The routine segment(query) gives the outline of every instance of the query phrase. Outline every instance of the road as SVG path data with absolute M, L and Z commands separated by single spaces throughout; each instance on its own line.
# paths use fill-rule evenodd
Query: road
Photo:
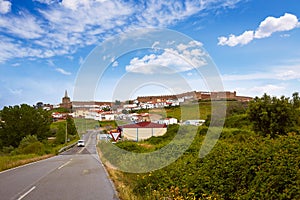
M 68 151 L 52 158 L 13 169 L 0 173 L 0 199 L 3 200 L 45 200 L 50 199 L 52 200 L 87 199 L 96 200 L 94 199 L 105 200 L 118 199 L 116 193 L 112 184 L 108 177 L 106 172 L 98 157 L 96 150 L 96 135 L 93 133 L 87 133 L 84 137 L 86 145 L 85 147 L 78 147 L 76 146 Z

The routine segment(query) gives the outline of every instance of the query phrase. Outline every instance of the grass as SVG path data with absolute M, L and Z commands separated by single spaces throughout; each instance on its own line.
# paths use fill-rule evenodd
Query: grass
M 200 119 L 206 119 L 209 114 L 210 114 L 211 110 L 211 102 L 200 102 L 199 104 L 197 103 L 184 105 L 176 107 L 165 108 L 166 114 L 167 116 L 165 117 L 171 117 L 175 118 L 179 120 L 183 120 Z
M 6 156 L 0 156 L 0 171 L 2 171 L 16 167 L 41 160 L 54 156 L 54 154 L 49 154 L 41 156 L 34 154 L 26 154 L 28 155 L 24 155 Z
M 94 129 L 95 127 L 99 126 L 99 122 L 95 120 L 91 119 L 85 119 L 79 118 L 75 118 L 74 120 L 75 124 L 78 134 L 80 134 L 80 135 L 85 133 L 86 131 L 86 130 L 90 129 Z
M 77 136 L 74 140 L 70 141 L 66 144 L 61 144 L 53 147 L 52 148 L 50 144 L 47 145 L 48 150 L 49 149 L 48 153 L 43 155 L 33 154 L 22 154 L 14 155 L 8 154 L 0 155 L 0 171 L 2 171 L 16 167 L 41 160 L 46 159 L 53 156 L 57 155 L 59 150 L 65 146 L 73 144 L 80 138 L 78 137 Z
M 99 121 L 99 126 L 107 129 L 107 130 L 111 129 L 115 129 L 117 126 L 117 125 L 116 121 Z

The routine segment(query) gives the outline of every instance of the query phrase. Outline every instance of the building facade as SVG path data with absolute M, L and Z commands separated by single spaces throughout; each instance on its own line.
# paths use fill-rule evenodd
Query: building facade
M 124 138 L 124 139 L 136 141 L 139 141 L 147 139 L 153 136 L 159 136 L 163 135 L 167 132 L 167 128 L 166 124 L 160 124 L 149 122 L 139 122 L 141 123 L 122 125 L 124 126 L 120 127 L 122 130 L 122 135 Z

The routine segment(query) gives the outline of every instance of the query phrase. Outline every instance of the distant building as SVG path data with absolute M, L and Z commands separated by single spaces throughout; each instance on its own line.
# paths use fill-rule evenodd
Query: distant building
M 179 121 L 175 118 L 164 118 L 166 119 L 155 121 L 155 122 L 159 124 L 164 124 L 168 125 L 177 124 L 178 122 Z
M 62 99 L 62 103 L 60 105 L 61 108 L 71 109 L 72 107 L 72 103 L 70 99 L 70 97 L 68 97 L 67 90 L 65 91 L 65 95 Z
M 198 120 L 188 120 L 183 123 L 183 125 L 188 125 L 201 126 L 204 122 L 205 124 L 205 120 L 200 120 L 202 119 Z
M 210 92 L 197 91 L 193 91 L 191 92 L 187 92 L 179 94 L 173 95 L 166 95 L 160 96 L 162 95 L 154 96 L 144 96 L 136 97 L 140 104 L 141 103 L 148 103 L 150 102 L 155 103 L 159 103 L 177 101 L 183 102 L 185 100 L 228 100 L 245 101 L 249 101 L 253 99 L 252 97 L 240 96 L 236 96 L 236 91 L 232 92 L 228 91 Z

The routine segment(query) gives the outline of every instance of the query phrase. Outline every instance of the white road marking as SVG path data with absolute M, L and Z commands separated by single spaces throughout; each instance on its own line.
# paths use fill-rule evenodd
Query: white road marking
M 36 188 L 36 186 L 33 186 L 33 187 L 21 196 L 17 199 L 20 200 L 24 198 L 26 196 Z
M 84 147 L 78 151 L 78 155 L 79 154 L 86 148 Z
M 59 167 L 57 168 L 60 169 L 64 167 L 70 163 L 71 161 L 70 159 L 69 161 L 65 163 Z

